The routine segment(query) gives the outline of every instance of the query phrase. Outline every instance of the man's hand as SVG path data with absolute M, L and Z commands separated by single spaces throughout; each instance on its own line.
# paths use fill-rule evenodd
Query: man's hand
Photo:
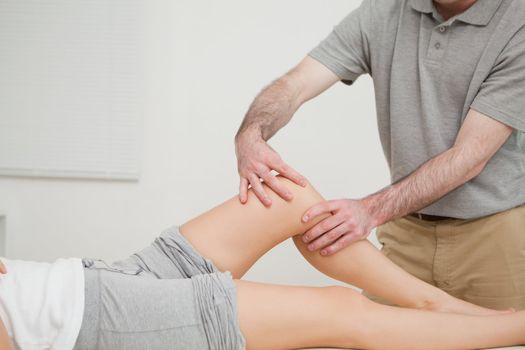
M 331 213 L 332 215 L 328 217 L 304 233 L 302 237 L 303 241 L 308 244 L 308 250 L 314 251 L 322 248 L 321 255 L 331 255 L 344 248 L 354 242 L 366 238 L 375 226 L 374 218 L 370 214 L 365 204 L 362 200 L 342 199 L 338 200 L 326 201 L 317 204 L 309 209 L 303 216 L 302 221 L 306 222 L 320 215 Z
M 292 194 L 282 182 L 277 180 L 271 170 L 277 171 L 280 175 L 289 179 L 295 183 L 304 187 L 307 183 L 306 179 L 283 161 L 279 155 L 262 139 L 256 139 L 252 140 L 248 137 L 243 138 L 239 138 L 236 143 L 236 151 L 238 162 L 238 169 L 240 177 L 240 186 L 239 190 L 241 203 L 246 203 L 247 197 L 248 185 L 251 185 L 256 195 L 263 204 L 267 206 L 271 206 L 271 200 L 261 184 L 260 178 L 275 192 L 281 197 L 286 200 L 290 200 L 293 198 Z
M 1 260 L 0 261 L 0 274 L 6 274 L 7 272 L 7 270 L 5 266 Z
M 307 55 L 297 66 L 263 90 L 255 99 L 249 109 L 235 137 L 235 142 L 240 180 L 239 196 L 241 203 L 246 203 L 248 186 L 251 185 L 257 197 L 267 206 L 271 205 L 271 201 L 260 183 L 261 179 L 274 191 L 285 200 L 291 200 L 292 196 L 282 184 L 276 180 L 271 172 L 276 171 L 296 184 L 306 186 L 306 179 L 281 160 L 280 156 L 266 143 L 275 133 L 288 123 L 298 108 L 305 102 L 320 94 L 339 80 L 338 76 L 318 61 Z
M 489 161 L 507 140 L 514 130 L 510 127 L 475 110 L 470 110 L 459 132 L 453 147 L 436 156 L 425 163 L 408 176 L 397 182 L 371 195 L 359 200 L 342 200 L 323 202 L 309 209 L 303 217 L 303 221 L 324 213 L 332 213 L 333 215 L 323 220 L 304 234 L 302 239 L 309 244 L 309 250 L 316 250 L 322 248 L 321 255 L 327 255 L 332 254 L 347 246 L 354 241 L 365 238 L 374 227 L 416 211 L 427 206 L 466 182 L 479 175 Z

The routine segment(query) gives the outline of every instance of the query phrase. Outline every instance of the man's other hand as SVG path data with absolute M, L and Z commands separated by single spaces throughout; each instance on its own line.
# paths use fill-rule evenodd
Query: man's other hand
M 270 206 L 272 203 L 270 198 L 264 189 L 261 183 L 261 179 L 276 193 L 281 197 L 288 201 L 294 197 L 282 182 L 278 181 L 272 171 L 276 171 L 282 176 L 303 187 L 307 185 L 307 179 L 300 174 L 283 161 L 277 152 L 270 147 L 264 140 L 245 135 L 236 140 L 236 151 L 238 162 L 238 170 L 240 178 L 239 197 L 242 204 L 247 202 L 248 195 L 247 194 L 249 184 L 258 198 L 265 206 Z

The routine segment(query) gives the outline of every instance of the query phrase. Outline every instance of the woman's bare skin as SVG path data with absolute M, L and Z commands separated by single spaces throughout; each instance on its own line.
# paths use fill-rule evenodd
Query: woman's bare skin
M 497 314 L 501 312 L 484 308 L 460 300 L 410 275 L 386 258 L 368 240 L 357 242 L 335 255 L 325 257 L 316 252 L 310 252 L 301 239 L 301 234 L 323 219 L 327 215 L 314 218 L 307 223 L 301 222 L 301 217 L 310 206 L 324 199 L 309 183 L 305 189 L 282 177 L 277 177 L 294 195 L 292 202 L 284 201 L 269 188 L 265 188 L 275 204 L 268 208 L 259 202 L 252 191 L 247 192 L 250 199 L 247 204 L 240 204 L 236 196 L 181 226 L 181 231 L 198 249 L 204 255 L 211 258 L 221 269 L 231 271 L 236 279 L 240 279 L 253 264 L 264 254 L 278 244 L 289 238 L 293 238 L 300 251 L 310 263 L 323 273 L 333 278 L 361 288 L 390 301 L 399 306 L 436 311 L 458 312 L 463 314 L 484 315 Z
M 334 256 L 324 257 L 305 254 L 320 270 L 330 275 L 368 290 L 395 303 L 420 309 L 407 309 L 376 304 L 349 288 L 339 287 L 316 288 L 280 286 L 242 281 L 237 281 L 240 325 L 249 349 L 291 349 L 323 346 L 368 349 L 476 349 L 525 343 L 525 312 L 510 313 L 486 309 L 459 300 L 413 277 L 393 264 L 368 242 L 359 242 Z M 209 258 L 223 271 L 230 271 L 236 279 L 241 278 L 260 257 L 274 246 L 287 239 L 301 234 L 320 221 L 322 216 L 305 224 L 300 219 L 308 208 L 323 199 L 311 185 L 303 188 L 285 179 L 280 178 L 293 193 L 294 199 L 290 202 L 284 201 L 269 189 L 274 205 L 265 208 L 250 190 L 248 202 L 243 205 L 235 197 L 182 225 L 180 231 L 201 254 Z M 430 309 L 444 312 L 434 312 L 423 309 Z

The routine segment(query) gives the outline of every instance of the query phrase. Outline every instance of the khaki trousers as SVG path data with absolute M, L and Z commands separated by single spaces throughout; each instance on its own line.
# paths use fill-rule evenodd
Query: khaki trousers
M 414 276 L 445 291 L 454 296 L 482 306 L 497 309 L 504 309 L 512 307 L 519 311 L 525 309 L 525 204 L 502 212 L 477 219 L 454 219 L 434 222 L 426 221 L 409 216 L 398 219 L 378 227 L 377 232 L 378 239 L 382 246 L 382 253 L 399 266 Z M 364 294 L 373 300 L 386 304 L 390 303 L 365 293 Z

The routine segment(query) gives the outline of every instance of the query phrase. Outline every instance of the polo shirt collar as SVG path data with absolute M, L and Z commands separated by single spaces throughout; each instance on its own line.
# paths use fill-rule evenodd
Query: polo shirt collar
M 477 0 L 471 7 L 462 13 L 449 19 L 447 22 L 457 20 L 474 25 L 486 26 L 490 21 L 500 6 L 503 0 Z M 433 13 L 434 17 L 441 18 L 434 6 L 433 0 L 410 0 L 412 8 L 423 13 Z
M 432 0 L 410 0 L 412 8 L 420 12 L 425 13 L 432 13 L 434 10 L 434 8 Z

